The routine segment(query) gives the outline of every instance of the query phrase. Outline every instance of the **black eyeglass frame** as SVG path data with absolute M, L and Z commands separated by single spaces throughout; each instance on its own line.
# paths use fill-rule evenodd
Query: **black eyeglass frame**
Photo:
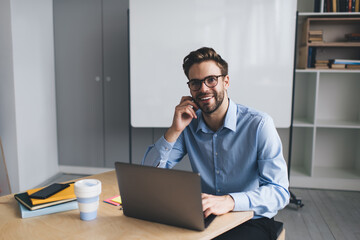
M 227 76 L 223 74 L 221 75 L 212 75 L 208 76 L 201 80 L 197 79 L 192 79 L 187 82 L 188 87 L 193 91 L 197 91 L 201 88 L 203 83 L 207 86 L 207 87 L 212 88 L 216 87 L 218 83 L 218 79 L 219 77 L 223 77 Z M 216 80 L 216 84 L 213 86 L 208 86 L 208 83 L 207 85 L 206 80 L 210 79 L 211 78 L 215 78 Z M 200 85 L 197 86 L 200 86 L 196 89 L 192 89 L 190 86 L 190 83 L 193 82 L 200 82 Z

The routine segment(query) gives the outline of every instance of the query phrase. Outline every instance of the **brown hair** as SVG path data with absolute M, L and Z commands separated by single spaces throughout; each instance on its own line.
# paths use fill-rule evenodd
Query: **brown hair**
M 215 62 L 220 69 L 222 75 L 227 75 L 228 73 L 228 66 L 227 62 L 223 59 L 221 57 L 214 49 L 206 47 L 203 47 L 199 49 L 191 52 L 184 58 L 183 63 L 183 69 L 186 76 L 189 77 L 188 74 L 189 74 L 189 70 L 193 64 L 211 60 Z

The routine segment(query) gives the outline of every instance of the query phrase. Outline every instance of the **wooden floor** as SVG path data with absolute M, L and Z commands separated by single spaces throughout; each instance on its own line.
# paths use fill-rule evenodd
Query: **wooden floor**
M 290 203 L 285 209 L 281 210 L 275 218 L 278 221 L 282 221 L 286 230 L 286 240 L 360 240 L 360 192 L 323 190 L 301 189 L 292 189 L 291 190 L 299 199 L 300 197 L 305 207 L 299 208 Z M 63 174 L 52 180 L 52 182 L 59 182 L 66 181 L 82 177 L 81 175 L 71 175 Z
M 286 230 L 286 240 L 302 240 L 306 239 L 313 240 L 360 240 L 360 192 L 320 190 L 300 189 L 291 189 L 292 193 L 302 200 L 304 207 L 298 209 L 292 204 L 288 205 L 285 209 L 281 210 L 275 218 L 276 220 L 284 222 L 284 226 Z

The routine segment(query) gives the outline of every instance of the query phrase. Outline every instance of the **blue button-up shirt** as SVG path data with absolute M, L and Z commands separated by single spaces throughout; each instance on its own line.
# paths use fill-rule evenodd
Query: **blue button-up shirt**
M 193 171 L 200 173 L 203 192 L 215 195 L 222 195 L 229 194 L 233 197 L 235 204 L 234 211 L 253 210 L 255 214 L 254 218 L 263 217 L 271 218 L 276 215 L 277 211 L 287 205 L 289 201 L 287 166 L 282 153 L 282 144 L 271 117 L 266 114 L 233 102 L 230 100 L 223 126 L 215 132 L 209 129 L 204 121 L 200 109 L 196 113 L 198 118 L 193 120 L 184 130 L 175 143 L 168 143 L 162 136 L 154 145 L 150 146 L 144 157 L 143 164 L 165 168 L 171 168 L 188 153 Z

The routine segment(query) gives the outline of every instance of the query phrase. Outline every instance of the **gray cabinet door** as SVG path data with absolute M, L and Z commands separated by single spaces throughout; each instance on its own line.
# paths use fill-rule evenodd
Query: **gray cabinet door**
M 128 88 L 129 90 L 128 71 L 129 67 L 128 62 L 128 36 L 127 11 L 129 3 L 127 0 L 103 0 L 103 33 L 104 65 L 104 112 L 105 150 L 105 167 L 114 167 L 114 162 L 118 161 L 125 162 L 129 162 L 129 101 Z
M 103 88 L 102 45 L 102 11 L 101 0 L 54 0 L 55 61 L 56 69 L 56 81 L 58 132 L 59 160 L 61 165 L 72 165 L 94 167 L 104 167 L 104 155 Z

